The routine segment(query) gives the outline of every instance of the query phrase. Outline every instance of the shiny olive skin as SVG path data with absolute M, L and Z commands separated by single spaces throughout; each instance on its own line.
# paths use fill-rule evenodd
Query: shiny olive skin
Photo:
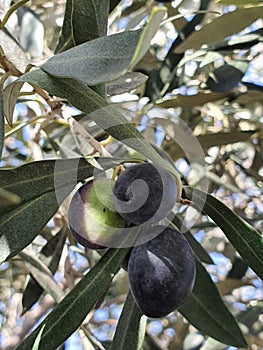
M 87 182 L 78 189 L 73 196 L 70 203 L 68 213 L 68 220 L 71 231 L 76 240 L 85 247 L 92 249 L 102 249 L 108 247 L 115 246 L 116 240 L 120 238 L 122 232 L 121 228 L 124 228 L 126 224 L 123 218 L 118 213 L 113 210 L 114 206 L 112 202 L 112 189 L 113 185 L 112 180 L 104 178 L 98 178 L 98 179 Z
M 133 165 L 120 174 L 115 183 L 113 190 L 113 201 L 116 210 L 126 221 L 136 225 L 140 225 L 146 223 L 155 223 L 165 218 L 172 210 L 177 199 L 178 190 L 174 176 L 167 170 L 162 167 L 147 163 Z
M 135 301 L 141 310 L 146 316 L 154 318 L 164 317 L 182 305 L 192 289 L 194 284 L 196 271 L 194 255 L 187 241 L 182 234 L 170 227 L 164 227 L 156 226 L 153 230 L 163 230 L 160 234 L 150 241 L 134 247 L 131 252 L 128 264 L 128 272 L 130 288 Z

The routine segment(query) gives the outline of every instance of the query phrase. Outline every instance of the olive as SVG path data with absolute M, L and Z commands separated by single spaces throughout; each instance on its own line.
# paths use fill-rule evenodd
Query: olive
M 154 165 L 150 163 L 143 163 L 128 167 L 116 180 L 113 190 L 113 200 L 116 210 L 126 221 L 136 225 L 147 223 L 154 223 L 159 221 L 166 217 L 172 210 L 177 199 L 178 190 L 175 178 L 170 172 L 162 167 Z
M 69 207 L 68 216 L 69 225 L 73 235 L 78 242 L 84 246 L 93 249 L 101 249 L 108 247 L 115 246 L 115 240 L 119 238 L 122 233 L 121 228 L 125 227 L 125 221 L 114 209 L 112 198 L 112 190 L 114 182 L 112 180 L 105 178 L 97 178 L 86 183 L 79 188 L 72 197 Z
M 135 301 L 141 310 L 146 316 L 154 318 L 164 317 L 181 306 L 192 289 L 194 284 L 196 271 L 194 255 L 187 241 L 181 233 L 174 229 L 169 227 L 163 227 L 159 225 L 151 229 L 162 232 L 151 240 L 143 244 L 133 247 L 128 262 L 128 274 L 131 292 Z

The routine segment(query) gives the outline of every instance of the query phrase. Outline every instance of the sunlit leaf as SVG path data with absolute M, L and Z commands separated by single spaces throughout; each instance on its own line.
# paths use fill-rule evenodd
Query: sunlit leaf
M 7 121 L 10 125 L 12 125 L 13 115 L 14 109 L 21 89 L 24 83 L 18 82 L 14 83 L 12 83 L 7 86 L 3 91 L 3 101 L 4 101 L 3 105 L 3 109 L 4 115 Z
M 128 69 L 132 67 L 145 55 L 149 48 L 151 40 L 159 28 L 160 23 L 165 13 L 164 9 L 155 7 L 149 17 L 148 21 L 142 30 L 126 31 L 111 35 L 98 38 L 87 42 L 72 48 L 66 51 L 56 55 L 47 60 L 41 67 L 44 71 L 53 76 L 58 77 L 74 78 L 91 86 L 115 80 L 125 73 Z
M 179 53 L 183 52 L 188 49 L 196 49 L 205 44 L 214 43 L 222 40 L 226 37 L 239 32 L 248 26 L 259 18 L 263 18 L 263 6 L 261 5 L 252 7 L 238 8 L 234 12 L 229 12 L 218 17 L 213 19 L 210 23 L 204 25 L 200 30 L 196 31 L 189 36 L 185 41 L 176 48 L 176 52 Z
M 26 55 L 26 54 L 16 40 L 6 28 L 3 28 L 0 32 L 0 43 L 3 50 L 6 58 L 18 73 L 23 73 L 29 63 L 29 61 Z
M 191 95 L 189 96 L 185 95 L 181 95 L 179 94 L 169 99 L 163 99 L 156 102 L 159 107 L 168 108 L 184 107 L 188 107 L 201 106 L 207 103 L 224 99 L 226 96 L 225 94 L 213 93 L 208 92 L 210 93 L 199 93 L 195 95 Z

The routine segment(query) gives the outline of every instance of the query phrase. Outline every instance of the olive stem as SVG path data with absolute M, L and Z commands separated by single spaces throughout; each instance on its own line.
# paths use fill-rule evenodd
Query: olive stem
M 180 204 L 187 205 L 189 205 L 194 206 L 194 202 L 188 199 L 182 198 L 180 198 Z

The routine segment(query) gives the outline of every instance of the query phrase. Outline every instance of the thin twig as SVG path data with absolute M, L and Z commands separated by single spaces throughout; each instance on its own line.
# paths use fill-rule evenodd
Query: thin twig
M 62 117 L 66 120 L 72 129 L 75 135 L 81 139 L 85 140 L 83 141 L 85 142 L 93 147 L 94 151 L 99 152 L 100 156 L 107 157 L 112 157 L 112 155 L 91 135 L 86 131 L 84 127 L 80 124 L 71 116 L 69 112 L 64 109 L 62 109 L 61 113 Z

